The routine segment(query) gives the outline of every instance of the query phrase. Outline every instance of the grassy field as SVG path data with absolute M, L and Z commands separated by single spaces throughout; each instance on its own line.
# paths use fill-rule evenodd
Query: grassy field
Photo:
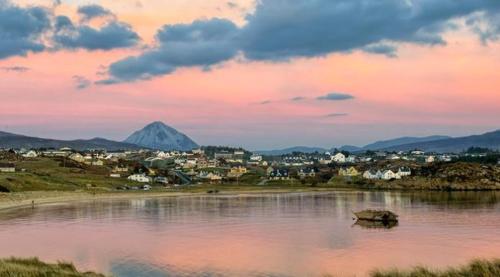
M 16 162 L 16 168 L 24 170 L 13 173 L 0 173 L 0 185 L 7 187 L 11 192 L 28 191 L 68 191 L 85 190 L 89 188 L 98 189 L 108 189 L 124 183 L 123 179 L 119 179 L 109 178 L 107 169 L 96 167 L 88 167 L 84 169 L 72 167 L 65 167 L 61 166 L 60 162 L 46 158 L 37 158 L 39 159 Z
M 451 268 L 443 271 L 439 271 L 433 270 L 423 267 L 417 267 L 413 269 L 406 271 L 397 270 L 397 269 L 385 271 L 376 271 L 371 274 L 372 277 L 495 277 L 500 276 L 500 259 L 488 261 L 489 260 L 476 260 L 465 266 L 460 267 L 456 268 Z
M 7 277 L 78 277 L 104 277 L 104 275 L 91 272 L 79 272 L 72 263 L 60 262 L 56 264 L 51 264 L 45 263 L 36 258 L 21 259 L 19 258 L 0 259 L 0 276 Z

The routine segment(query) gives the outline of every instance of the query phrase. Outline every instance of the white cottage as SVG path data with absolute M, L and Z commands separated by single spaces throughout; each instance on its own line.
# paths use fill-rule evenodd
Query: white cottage
M 345 163 L 346 161 L 346 156 L 343 154 L 339 152 L 340 153 L 338 153 L 332 157 L 332 160 L 337 163 Z
M 130 175 L 127 179 L 131 181 L 134 181 L 142 183 L 149 183 L 151 182 L 151 178 L 146 176 L 143 174 L 133 174 L 135 175 Z
M 38 153 L 36 151 L 32 150 L 29 151 L 22 155 L 23 157 L 28 158 L 34 158 L 38 157 Z
M 382 172 L 381 180 L 385 180 L 400 179 L 402 177 L 396 173 L 395 173 L 391 170 L 386 170 Z

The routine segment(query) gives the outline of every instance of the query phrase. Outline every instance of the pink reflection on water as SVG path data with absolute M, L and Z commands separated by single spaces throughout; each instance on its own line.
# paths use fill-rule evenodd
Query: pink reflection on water
M 453 206 L 430 205 L 423 202 L 413 203 L 392 194 L 368 199 L 357 194 L 342 194 L 333 196 L 284 196 L 264 198 L 232 198 L 215 200 L 211 198 L 196 198 L 90 203 L 39 208 L 35 211 L 21 211 L 4 219 L 0 216 L 0 256 L 38 256 L 49 261 L 66 260 L 73 261 L 84 269 L 116 273 L 117 266 L 142 264 L 170 272 L 191 273 L 211 272 L 228 276 L 247 276 L 255 273 L 291 276 L 319 276 L 326 274 L 345 276 L 365 276 L 375 268 L 407 267 L 422 264 L 434 267 L 445 267 L 465 263 L 472 259 L 500 257 L 500 212 L 498 203 L 483 204 L 465 209 Z M 365 229 L 359 226 L 352 226 L 350 211 L 365 206 L 389 206 L 401 214 L 401 225 L 391 229 Z

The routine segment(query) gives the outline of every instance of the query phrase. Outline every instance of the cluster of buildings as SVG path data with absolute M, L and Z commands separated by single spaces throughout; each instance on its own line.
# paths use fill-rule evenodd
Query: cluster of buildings
M 211 147 L 209 151 L 202 149 L 195 149 L 191 151 L 163 151 L 141 150 L 114 152 L 100 150 L 76 151 L 68 148 L 41 150 L 17 150 L 16 154 L 26 158 L 50 157 L 94 167 L 103 167 L 108 169 L 110 178 L 122 178 L 134 182 L 151 184 L 155 183 L 164 185 L 171 184 L 183 184 L 239 182 L 243 175 L 251 174 L 255 176 L 254 180 L 268 180 L 275 181 L 297 179 L 307 180 L 321 177 L 321 181 L 335 176 L 350 178 L 356 177 L 371 180 L 383 180 L 402 179 L 412 175 L 412 169 L 408 165 L 423 165 L 439 161 L 446 162 L 451 161 L 459 156 L 455 154 L 440 154 L 426 153 L 422 151 L 396 152 L 373 151 L 357 154 L 351 154 L 346 152 L 304 153 L 296 153 L 277 156 L 266 156 L 238 149 Z M 0 172 L 16 172 L 14 164 L 0 163 Z
M 370 169 L 366 170 L 362 173 L 353 166 L 348 167 L 340 167 L 338 174 L 339 176 L 348 177 L 356 177 L 361 176 L 366 179 L 373 180 L 386 180 L 401 179 L 412 175 L 412 170 L 408 167 L 401 167 L 397 170 L 389 169 Z
M 394 171 L 390 169 L 380 170 L 373 170 L 373 169 L 365 171 L 363 174 L 363 178 L 373 180 L 386 180 L 401 179 L 405 177 L 411 176 L 412 172 L 410 168 L 406 167 L 401 167 L 396 171 Z

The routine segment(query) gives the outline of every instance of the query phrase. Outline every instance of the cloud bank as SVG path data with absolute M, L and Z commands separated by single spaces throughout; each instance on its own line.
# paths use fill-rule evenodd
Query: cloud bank
M 76 49 L 99 50 L 110 50 L 135 46 L 140 40 L 139 36 L 133 31 L 131 26 L 117 20 L 114 14 L 100 6 L 96 5 L 83 6 L 77 9 L 82 21 L 78 24 L 74 24 L 69 17 L 62 15 L 54 15 L 53 7 L 32 6 L 20 7 L 7 0 L 0 0 L 0 60 L 14 56 L 25 56 L 29 53 L 35 53 L 47 50 Z M 86 23 L 90 20 L 99 17 L 106 17 L 104 24 L 99 27 L 92 27 Z
M 5 0 L 0 0 L 0 59 L 6 58 L 12 56 L 24 56 L 31 52 L 41 52 L 46 48 L 42 40 L 45 32 L 51 28 L 50 11 L 40 7 L 33 7 L 21 8 L 16 6 Z
M 452 20 L 480 15 L 480 20 L 470 20 L 468 26 L 486 41 L 496 40 L 500 31 L 500 0 L 380 0 L 376 1 L 360 0 L 261 0 L 257 4 L 254 12 L 246 16 L 246 23 L 240 27 L 225 19 L 198 20 L 190 24 L 182 24 L 166 25 L 158 31 L 156 45 L 138 56 L 128 57 L 110 65 L 109 70 L 109 78 L 101 83 L 110 83 L 134 81 L 172 73 L 179 67 L 188 66 L 207 67 L 234 58 L 240 53 L 248 60 L 277 61 L 285 61 L 300 57 L 319 57 L 334 53 L 343 53 L 357 50 L 375 54 L 381 54 L 393 58 L 397 56 L 397 43 L 408 43 L 432 46 L 446 44 L 443 33 L 456 27 Z

